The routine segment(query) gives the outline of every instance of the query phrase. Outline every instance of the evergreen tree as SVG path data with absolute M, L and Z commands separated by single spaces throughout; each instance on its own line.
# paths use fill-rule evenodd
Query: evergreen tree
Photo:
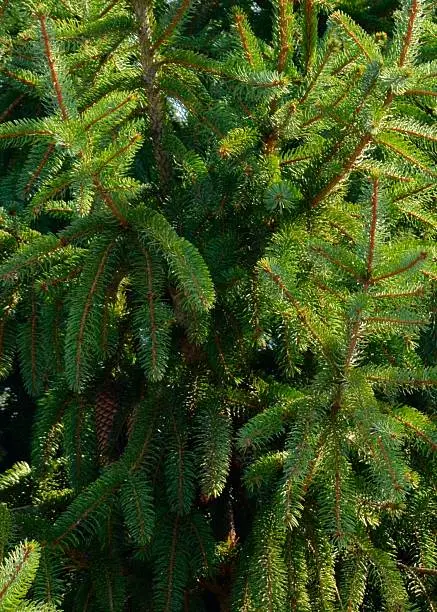
M 328 0 L 274 1 L 271 34 L 260 31 L 257 4 L 228 11 L 223 32 L 206 4 L 194 1 L 4 0 L 1 6 L 0 122 L 2 291 L 1 374 L 6 377 L 18 363 L 25 388 L 37 400 L 30 470 L 19 465 L 7 476 L 0 494 L 14 513 L 14 550 L 0 577 L 6 583 L 13 563 L 32 549 L 34 558 L 14 597 L 24 597 L 42 550 L 33 590 L 34 600 L 65 610 L 139 611 L 432 610 L 436 570 L 435 425 L 433 419 L 436 386 L 435 337 L 435 131 L 436 62 L 432 55 L 432 4 L 424 0 L 404 0 L 394 17 L 393 37 L 369 34 Z

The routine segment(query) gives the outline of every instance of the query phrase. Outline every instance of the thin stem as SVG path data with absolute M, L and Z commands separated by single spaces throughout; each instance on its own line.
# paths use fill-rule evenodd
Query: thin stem
M 408 51 L 412 41 L 413 35 L 413 30 L 416 18 L 418 14 L 419 9 L 419 5 L 418 0 L 413 0 L 412 2 L 407 29 L 398 63 L 399 67 L 401 67 L 404 65 L 407 58 Z
M 152 141 L 153 141 L 154 153 L 159 175 L 161 197 L 165 196 L 171 176 L 171 170 L 167 154 L 163 146 L 164 124 L 165 120 L 162 96 L 156 82 L 156 73 L 159 65 L 155 62 L 154 52 L 155 48 L 152 44 L 152 20 L 151 7 L 148 0 L 131 0 L 138 24 L 138 38 L 143 81 L 147 100 L 147 108 L 150 120 Z
M 379 180 L 378 178 L 373 178 L 372 205 L 372 209 L 370 231 L 369 245 L 367 261 L 367 271 L 368 279 L 370 279 L 372 275 L 373 265 L 375 246 L 375 239 L 377 222 L 378 202 Z
M 118 4 L 119 0 L 112 0 L 101 12 L 99 15 L 99 19 L 103 18 L 108 12 Z
M 344 180 L 353 167 L 355 163 L 372 139 L 370 135 L 366 133 L 352 153 L 345 166 L 342 171 L 333 178 L 314 198 L 311 204 L 311 208 L 318 206 L 323 199 L 332 193 L 332 192 L 342 180 Z
M 105 189 L 98 178 L 99 177 L 94 177 L 93 182 L 98 192 L 102 199 L 123 227 L 128 227 L 128 222 L 124 215 L 120 212 L 111 196 Z
M 159 38 L 152 46 L 152 53 L 157 49 L 170 38 L 190 7 L 191 3 L 191 0 L 182 0 L 181 4 L 170 23 L 167 27 L 163 33 Z
M 290 49 L 289 41 L 290 33 L 290 28 L 291 18 L 289 14 L 289 10 L 288 4 L 289 2 L 293 3 L 294 0 L 279 0 L 278 4 L 279 6 L 279 27 L 280 49 L 278 61 L 278 72 L 280 73 L 284 71 Z
M 404 569 L 420 574 L 433 576 L 437 576 L 437 569 L 431 568 L 420 567 L 412 566 L 407 566 L 400 562 L 398 562 L 398 566 Z
M 253 68 L 254 64 L 252 56 L 250 51 L 246 36 L 242 25 L 244 21 L 244 16 L 240 13 L 236 13 L 235 16 L 236 27 L 248 62 Z
M 39 15 L 39 18 L 46 56 L 50 71 L 52 82 L 55 90 L 56 96 L 63 120 L 68 120 L 68 115 L 67 110 L 65 105 L 61 88 L 56 70 L 51 48 L 50 41 L 47 29 L 46 16 L 44 15 Z
M 21 94 L 4 110 L 2 114 L 0 114 L 0 123 L 4 121 L 9 115 L 20 103 L 25 96 L 23 95 L 25 94 Z
M 274 273 L 267 262 L 262 262 L 261 267 L 281 290 L 287 299 L 294 307 L 298 318 L 302 325 L 307 328 L 310 334 L 317 342 L 321 348 L 323 354 L 326 359 L 335 370 L 338 371 L 338 366 L 332 358 L 328 350 L 325 346 L 324 343 L 312 325 L 307 314 L 298 301 L 288 290 L 284 284 L 280 276 Z
M 403 273 L 409 270 L 419 263 L 427 258 L 428 254 L 425 252 L 421 252 L 418 256 L 409 263 L 395 270 L 371 279 L 370 282 L 371 285 L 374 285 L 382 280 L 388 279 Z

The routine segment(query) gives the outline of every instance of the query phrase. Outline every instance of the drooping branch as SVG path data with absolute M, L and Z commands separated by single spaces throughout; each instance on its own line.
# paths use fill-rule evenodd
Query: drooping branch
M 172 535 L 172 539 L 169 562 L 168 567 L 166 597 L 165 606 L 164 608 L 165 612 L 169 612 L 172 608 L 172 599 L 174 576 L 175 572 L 176 556 L 176 549 L 178 541 L 179 533 L 179 516 L 176 516 L 173 530 Z
M 35 293 L 32 290 L 31 301 L 31 331 L 30 344 L 31 366 L 31 372 L 32 390 L 34 390 L 38 387 L 37 368 L 37 346 L 38 342 L 37 333 L 37 306 Z
M 157 332 L 158 328 L 155 313 L 155 296 L 153 286 L 153 274 L 152 263 L 150 255 L 146 249 L 142 248 L 142 251 L 146 261 L 147 283 L 148 286 L 147 299 L 149 307 L 150 324 L 151 336 L 151 346 L 152 368 L 154 371 L 157 367 L 158 355 L 158 345 Z
M 80 380 L 81 368 L 84 345 L 84 339 L 86 327 L 88 320 L 88 316 L 90 312 L 95 294 L 97 290 L 98 284 L 104 272 L 107 261 L 111 251 L 114 247 L 115 241 L 109 243 L 104 252 L 99 263 L 93 282 L 89 290 L 82 314 L 79 322 L 79 326 L 76 343 L 75 362 L 76 371 L 75 378 L 75 382 L 76 388 L 80 388 Z
M 336 538 L 343 538 L 343 532 L 341 522 L 341 501 L 342 497 L 341 484 L 341 475 L 339 463 L 339 450 L 337 444 L 335 446 L 335 487 L 334 506 L 334 510 L 336 529 Z

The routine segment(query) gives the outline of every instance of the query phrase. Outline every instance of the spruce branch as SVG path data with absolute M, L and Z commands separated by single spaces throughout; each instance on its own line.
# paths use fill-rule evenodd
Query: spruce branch
M 93 182 L 100 196 L 114 216 L 119 222 L 122 227 L 128 227 L 128 222 L 125 216 L 120 211 L 111 195 L 104 187 L 97 176 L 94 176 Z
M 339 539 L 343 539 L 344 535 L 342 526 L 341 513 L 341 503 L 342 499 L 341 484 L 341 475 L 339 465 L 338 447 L 339 446 L 335 445 L 334 458 L 335 456 L 335 485 L 334 508 L 336 528 L 335 537 Z
M 168 564 L 167 582 L 164 608 L 164 612 L 171 612 L 173 606 L 172 605 L 173 585 L 175 569 L 176 552 L 176 548 L 179 535 L 179 524 L 180 520 L 178 514 L 175 518 L 174 523 L 172 534 L 170 554 Z
M 426 325 L 430 322 L 425 319 L 402 319 L 394 317 L 381 317 L 383 316 L 378 317 L 368 317 L 364 320 L 368 323 L 380 323 L 401 325 L 405 325 L 422 326 Z
M 355 44 L 360 50 L 369 62 L 380 59 L 380 52 L 378 47 L 368 34 L 357 25 L 353 21 L 350 17 L 340 11 L 335 11 L 329 18 L 340 26 L 340 27 Z
M 368 134 L 365 134 L 360 141 L 350 156 L 343 168 L 342 171 L 332 178 L 330 182 L 311 200 L 311 208 L 315 208 L 327 197 L 333 192 L 336 188 L 348 175 L 353 168 L 356 162 L 363 153 L 372 140 L 372 136 Z
M 413 39 L 413 34 L 415 23 L 419 13 L 420 5 L 419 0 L 411 0 L 411 5 L 409 15 L 408 23 L 402 47 L 398 62 L 398 66 L 401 67 L 405 64 L 407 59 L 409 50 Z
M 394 204 L 408 198 L 418 195 L 430 189 L 434 189 L 434 184 L 432 183 L 427 183 L 429 184 L 422 185 L 410 191 L 408 191 L 400 195 L 395 197 L 393 200 Z
M 30 340 L 31 344 L 30 348 L 31 368 L 31 375 L 32 391 L 36 390 L 39 386 L 39 382 L 37 378 L 37 359 L 36 357 L 38 340 L 37 335 L 37 305 L 35 297 L 35 294 L 32 290 L 31 301 L 31 333 Z
M 299 302 L 290 292 L 286 287 L 283 281 L 279 275 L 274 273 L 269 263 L 265 259 L 259 263 L 261 268 L 279 288 L 283 294 L 295 309 L 299 320 L 303 326 L 307 329 L 320 348 L 325 358 L 337 372 L 338 367 L 320 336 L 314 328 L 306 312 Z
M 51 76 L 52 83 L 55 91 L 58 104 L 63 120 L 68 120 L 68 114 L 58 76 L 56 69 L 47 28 L 47 17 L 42 14 L 38 15 L 44 45 L 45 53 Z
M 245 31 L 244 32 L 243 25 L 245 22 L 245 15 L 239 11 L 234 11 L 234 18 L 236 26 L 237 31 L 247 60 L 250 66 L 254 67 L 254 60 L 251 53 Z
M 3 67 L 0 68 L 0 73 L 4 74 L 13 80 L 14 80 L 32 88 L 35 88 L 36 86 L 34 82 L 28 79 Z
M 55 148 L 55 146 L 52 142 L 47 148 L 45 153 L 40 163 L 30 178 L 26 185 L 24 189 L 24 195 L 28 195 L 34 184 L 36 182 L 47 163 L 49 159 Z
M 426 132 L 418 126 L 418 129 L 411 128 L 407 127 L 397 126 L 393 126 L 389 125 L 388 130 L 409 136 L 425 138 L 433 142 L 437 142 L 437 133 Z
M 16 261 L 9 262 L 9 265 L 5 265 L 1 274 L 0 272 L 0 278 L 6 281 L 15 280 L 23 268 L 31 268 L 36 264 L 42 262 L 44 257 L 51 255 L 61 249 L 64 245 L 59 239 L 59 241 L 51 237 L 47 240 L 42 239 L 40 244 L 41 250 L 34 255 L 32 255 L 35 251 L 31 248 L 24 250 L 24 257 L 23 253 L 17 252 Z M 27 252 L 32 256 L 26 259 Z M 46 246 L 46 249 L 41 247 Z
M 22 101 L 25 97 L 25 95 L 21 94 L 11 102 L 0 115 L 0 122 L 1 124 L 4 120 L 5 121 L 15 108 L 19 106 Z
M 167 27 L 157 41 L 152 45 L 151 50 L 153 54 L 155 51 L 169 40 L 189 9 L 192 2 L 192 0 L 181 0 L 180 6 L 178 8 L 173 18 Z
M 109 108 L 104 112 L 98 116 L 92 119 L 90 122 L 85 124 L 84 129 L 87 131 L 91 129 L 95 125 L 99 122 L 105 119 L 115 113 L 122 108 L 131 101 L 136 99 L 134 95 L 130 94 L 123 100 L 113 107 Z
M 417 566 L 409 566 L 404 564 L 398 561 L 397 565 L 401 568 L 411 572 L 424 575 L 437 576 L 437 569 Z
M 99 19 L 101 19 L 107 15 L 120 1 L 121 0 L 111 0 L 113 1 L 109 2 L 107 6 L 101 11 L 99 15 Z
M 54 136 L 50 131 L 37 129 L 19 129 L 20 126 L 15 124 L 11 126 L 7 123 L 2 126 L 6 129 L 0 131 L 0 140 L 13 139 L 17 139 L 17 140 L 31 136 Z M 18 128 L 15 132 L 13 128 Z
M 409 147 L 404 143 L 388 138 L 382 134 L 377 137 L 377 142 L 394 151 L 396 155 L 403 158 L 412 165 L 417 167 L 425 174 L 433 177 L 437 177 L 437 172 L 436 172 L 426 165 L 422 159 L 420 152 Z
M 392 462 L 386 447 L 381 436 L 377 436 L 377 444 L 381 452 L 389 474 L 392 481 L 394 490 L 399 491 L 403 490 L 403 488 L 399 482 Z
M 374 285 L 378 283 L 383 280 L 397 276 L 406 272 L 422 262 L 427 259 L 428 253 L 423 251 L 409 262 L 409 263 L 394 270 L 385 274 L 370 279 L 369 284 Z
M 408 89 L 403 92 L 403 95 L 419 96 L 423 96 L 436 97 L 437 95 L 437 91 L 421 89 L 413 88 L 415 89 Z
M 435 442 L 427 435 L 412 423 L 405 418 L 403 418 L 391 411 L 390 416 L 392 417 L 400 423 L 407 429 L 413 431 L 416 436 L 424 441 L 430 447 L 433 452 L 437 452 L 437 443 Z
M 7 610 L 17 609 L 16 607 L 27 592 L 35 574 L 38 564 L 40 553 L 40 547 L 36 542 L 30 541 L 17 546 L 1 567 L 0 590 L 0 606 Z
M 299 98 L 298 106 L 303 105 L 316 85 L 321 74 L 331 58 L 335 50 L 335 45 L 330 44 L 327 48 L 317 69 L 314 75 L 311 79 L 306 89 L 300 99 Z
M 143 80 L 147 102 L 147 109 L 150 119 L 152 140 L 160 181 L 159 190 L 164 198 L 171 180 L 171 169 L 169 159 L 163 145 L 164 127 L 165 121 L 163 99 L 156 80 L 156 74 L 158 67 L 156 62 L 152 40 L 153 35 L 151 19 L 151 8 L 149 0 L 131 0 L 138 25 L 138 37 Z
M 292 15 L 292 7 L 295 0 L 278 0 L 278 19 L 279 41 L 278 73 L 282 73 L 285 69 L 290 49 Z
M 87 520 L 95 511 L 103 506 L 119 488 L 123 480 L 124 474 L 123 466 L 114 463 L 105 473 L 78 497 L 75 500 L 63 515 L 58 519 L 54 526 L 54 532 L 55 536 L 51 544 L 56 547 L 65 542 L 68 536 L 73 536 L 77 543 L 77 537 L 74 532 L 80 525 L 85 524 Z M 94 528 L 95 529 L 99 527 L 98 523 Z
M 391 299 L 406 298 L 423 297 L 425 294 L 425 290 L 423 286 L 416 289 L 417 290 L 395 293 L 397 292 L 379 293 L 373 293 L 372 296 L 373 299 Z
M 10 0 L 3 0 L 2 4 L 0 8 L 0 18 L 2 18 L 9 4 Z
M 373 181 L 372 197 L 371 214 L 371 219 L 369 239 L 369 246 L 367 260 L 367 278 L 370 280 L 372 276 L 373 268 L 373 263 L 375 248 L 375 241 L 377 221 L 378 207 L 378 200 L 379 182 L 378 178 L 374 178 Z
M 138 144 L 142 139 L 142 135 L 136 132 L 124 146 L 118 149 L 115 149 L 113 153 L 107 157 L 104 157 L 101 164 L 97 169 L 94 177 L 93 177 L 96 182 L 96 177 L 98 173 L 102 172 L 108 165 L 118 157 L 123 156 L 124 153 Z
M 362 282 L 362 277 L 356 273 L 356 271 L 335 257 L 319 246 L 311 246 L 311 250 L 320 255 L 332 263 L 336 266 L 342 269 L 355 279 L 358 282 Z
M 70 318 L 67 334 L 67 339 L 66 346 L 71 354 L 70 373 L 69 377 L 71 386 L 76 390 L 80 390 L 83 385 L 84 370 L 86 363 L 89 359 L 89 342 L 85 343 L 85 334 L 90 332 L 89 328 L 90 315 L 96 295 L 100 289 L 106 270 L 108 260 L 117 242 L 117 237 L 108 242 L 99 252 L 99 258 L 91 277 L 92 281 L 87 290 L 83 295 L 83 302 L 79 317 L 74 318 Z
M 304 26 L 303 38 L 304 52 L 304 59 L 305 73 L 309 72 L 313 65 L 316 52 L 317 38 L 317 9 L 314 0 L 304 0 L 303 12 Z

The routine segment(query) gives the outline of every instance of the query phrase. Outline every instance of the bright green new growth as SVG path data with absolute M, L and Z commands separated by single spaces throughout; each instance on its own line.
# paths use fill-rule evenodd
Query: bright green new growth
M 3 612 L 14 612 L 21 610 L 40 612 L 54 612 L 55 608 L 50 605 L 41 603 L 41 604 L 25 601 L 24 599 L 35 577 L 39 563 L 40 553 L 40 547 L 38 543 L 33 541 L 25 541 L 14 548 L 4 560 L 0 567 L 0 610 Z
M 76 611 L 198 612 L 214 609 L 231 612 L 431 610 L 437 559 L 435 540 L 436 497 L 433 482 L 437 436 L 433 415 L 437 367 L 425 346 L 435 340 L 436 227 L 435 200 L 435 131 L 436 61 L 421 55 L 421 42 L 433 28 L 431 2 L 403 0 L 396 15 L 393 39 L 369 35 L 331 1 L 274 2 L 272 37 L 261 40 L 251 28 L 252 15 L 237 7 L 230 13 L 231 31 L 216 35 L 217 22 L 204 20 L 202 3 L 141 0 L 106 3 L 96 0 L 33 3 L 17 0 L 1 4 L 0 111 L 1 278 L 0 373 L 7 377 L 18 361 L 24 386 L 37 400 L 30 467 L 21 462 L 0 478 L 0 496 L 16 511 L 18 539 L 40 539 L 42 548 L 34 543 L 21 543 L 12 556 L 27 568 L 11 601 L 24 597 L 35 575 L 34 598 L 62 609 Z M 0 504 L 0 549 L 9 541 L 8 511 Z

